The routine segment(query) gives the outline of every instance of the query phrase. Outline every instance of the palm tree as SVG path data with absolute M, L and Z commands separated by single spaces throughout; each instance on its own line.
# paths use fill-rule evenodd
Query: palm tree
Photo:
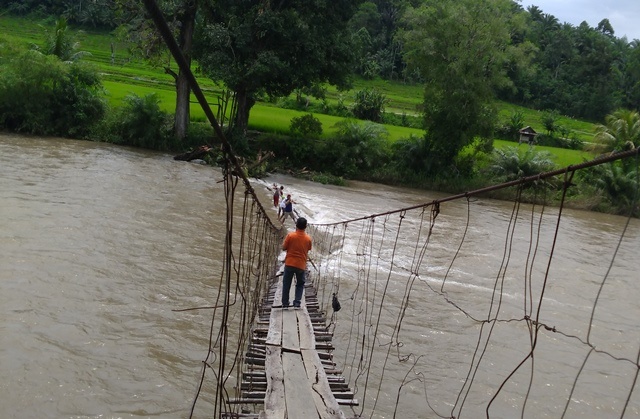
M 543 12 L 538 6 L 532 5 L 526 8 L 529 13 L 532 21 L 542 21 Z
M 637 111 L 625 109 L 619 109 L 605 117 L 605 124 L 596 126 L 596 133 L 593 139 L 593 143 L 587 148 L 590 150 L 600 154 L 617 152 L 637 148 L 640 144 L 640 115 Z
M 517 147 L 507 147 L 502 149 L 495 149 L 491 157 L 491 162 L 487 169 L 490 174 L 499 182 L 507 182 L 549 171 L 555 168 L 550 152 L 543 151 L 539 152 L 530 147 L 524 149 Z
M 637 159 L 625 159 L 618 162 L 612 162 L 603 166 L 598 170 L 594 170 L 595 175 L 593 185 L 602 191 L 612 204 L 617 207 L 620 213 L 627 213 L 631 209 L 637 216 L 637 178 Z M 625 109 L 619 109 L 605 117 L 605 125 L 597 125 L 594 141 L 588 148 L 601 154 L 634 149 L 640 145 L 640 114 L 636 111 Z
M 36 48 L 44 54 L 57 56 L 61 61 L 68 62 L 76 61 L 89 53 L 84 51 L 77 51 L 80 43 L 74 40 L 68 30 L 67 20 L 61 16 L 56 22 L 54 33 L 47 33 L 47 38 L 44 49 Z

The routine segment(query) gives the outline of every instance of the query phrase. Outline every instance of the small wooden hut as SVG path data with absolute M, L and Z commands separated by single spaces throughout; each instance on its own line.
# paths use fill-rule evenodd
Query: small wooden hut
M 529 145 L 533 145 L 535 141 L 535 137 L 538 135 L 536 131 L 531 127 L 527 126 L 519 130 L 519 143 L 527 142 Z

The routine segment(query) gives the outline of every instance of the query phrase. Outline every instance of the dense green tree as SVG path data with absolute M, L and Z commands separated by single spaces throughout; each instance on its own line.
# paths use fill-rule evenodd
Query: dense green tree
M 0 126 L 11 131 L 32 133 L 42 135 L 53 135 L 82 137 L 87 135 L 92 126 L 104 116 L 105 106 L 101 96 L 102 86 L 96 71 L 81 62 L 63 62 L 54 55 L 45 55 L 35 51 L 27 51 L 4 62 L 0 69 Z
M 511 44 L 511 18 L 514 12 L 511 0 L 448 0 L 444 1 L 426 0 L 421 6 L 409 9 L 405 20 L 406 28 L 402 35 L 405 47 L 405 57 L 409 65 L 418 69 L 426 83 L 424 105 L 427 146 L 426 172 L 435 173 L 449 168 L 459 151 L 477 136 L 490 136 L 495 124 L 496 114 L 493 104 L 495 88 L 511 84 L 505 69 L 514 48 Z
M 616 61 L 620 58 L 616 53 L 615 47 L 612 36 L 600 30 L 589 27 L 585 22 L 576 29 L 576 55 L 571 67 L 571 71 L 566 78 L 568 83 L 580 87 L 576 89 L 576 93 L 573 98 L 573 107 L 568 114 L 578 115 L 591 120 L 601 120 L 619 104 L 614 93 L 616 81 L 613 76 L 612 69 Z
M 411 5 L 418 5 L 421 1 L 395 0 L 370 0 L 363 3 L 349 23 L 350 30 L 362 41 L 358 52 L 360 64 L 358 68 L 359 74 L 367 78 L 381 77 L 385 79 L 395 79 L 408 74 L 404 73 L 405 66 L 402 55 L 402 45 L 397 38 L 396 34 L 399 28 L 401 19 L 407 7 Z
M 360 1 L 348 0 L 284 1 L 253 0 L 249 1 L 222 0 L 208 3 L 204 8 L 204 25 L 200 27 L 197 47 L 194 52 L 202 71 L 214 80 L 222 82 L 236 94 L 237 110 L 234 127 L 241 133 L 246 132 L 250 111 L 261 92 L 275 97 L 287 95 L 299 88 L 310 87 L 318 83 L 327 83 L 341 87 L 348 86 L 355 62 L 353 40 L 347 29 L 347 23 L 356 11 Z
M 620 86 L 624 85 L 629 89 L 631 81 L 625 74 L 627 66 L 625 45 L 615 40 L 613 27 L 607 19 L 603 19 L 596 28 L 591 28 L 585 21 L 577 27 L 567 23 L 560 24 L 555 16 L 543 13 L 539 8 L 529 7 L 528 12 L 528 30 L 525 38 L 536 45 L 533 72 L 523 77 L 513 77 L 517 93 L 513 95 L 502 94 L 503 99 L 516 99 L 521 104 L 539 109 L 558 109 L 562 114 L 594 120 L 600 120 L 609 112 L 620 104 L 623 97 L 619 92 Z
M 142 2 L 135 0 L 115 0 L 117 7 L 120 26 L 119 32 L 124 34 L 125 39 L 133 46 L 132 52 L 159 65 L 164 65 L 165 72 L 174 78 L 176 89 L 176 98 L 174 120 L 174 135 L 180 141 L 184 140 L 187 135 L 190 119 L 190 97 L 191 91 L 185 73 L 181 70 L 174 71 L 167 62 L 171 62 L 168 51 L 153 21 L 148 18 Z M 188 63 L 191 64 L 193 38 L 195 29 L 198 0 L 158 0 L 157 2 L 170 26 L 174 31 L 179 46 Z
M 375 43 L 375 34 L 379 32 L 381 17 L 376 4 L 370 1 L 367 1 L 362 4 L 357 12 L 349 22 L 349 27 L 353 34 L 357 48 L 356 52 L 358 62 L 356 70 L 358 74 L 368 79 L 372 79 L 380 74 L 380 65 L 375 59 L 375 55 L 379 48 Z
M 623 38 L 616 41 L 616 45 L 619 51 L 620 60 L 617 61 L 617 66 L 613 68 L 616 73 L 619 84 L 618 88 L 621 99 L 621 105 L 626 108 L 633 109 L 640 109 L 640 40 L 635 40 L 629 43 Z
M 4 9 L 16 14 L 34 14 L 44 16 L 62 16 L 71 23 L 99 27 L 113 28 L 115 19 L 114 10 L 114 0 L 78 0 L 74 1 L 66 0 L 0 0 L 0 9 Z

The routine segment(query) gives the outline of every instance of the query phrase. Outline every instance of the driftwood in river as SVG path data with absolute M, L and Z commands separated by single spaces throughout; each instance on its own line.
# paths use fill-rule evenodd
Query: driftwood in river
M 191 161 L 197 159 L 202 159 L 213 149 L 207 145 L 202 145 L 190 152 L 189 152 L 174 156 L 174 160 L 185 161 Z

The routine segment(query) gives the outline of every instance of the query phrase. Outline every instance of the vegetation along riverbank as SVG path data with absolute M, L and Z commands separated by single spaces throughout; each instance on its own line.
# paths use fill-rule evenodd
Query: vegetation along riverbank
M 279 170 L 330 184 L 359 179 L 439 190 L 456 193 L 588 161 L 599 154 L 639 147 L 640 137 L 640 45 L 618 37 L 605 18 L 597 27 L 562 25 L 537 7 L 524 8 L 512 0 L 461 1 L 448 6 L 429 0 L 408 4 L 390 1 L 343 1 L 324 9 L 320 4 L 264 9 L 259 3 L 200 5 L 190 2 L 159 2 L 235 151 L 244 158 L 252 177 Z M 181 74 L 138 1 L 98 0 L 80 8 L 62 1 L 38 2 L 2 0 L 0 4 L 0 119 L 1 129 L 40 135 L 54 135 L 162 150 L 184 155 L 204 145 L 216 146 L 216 138 Z M 637 162 L 611 163 L 581 172 L 568 202 L 575 207 L 620 214 L 636 211 Z M 554 201 L 555 185 L 544 184 L 525 192 L 525 199 Z M 468 32 L 478 18 L 486 23 L 486 37 L 475 37 Z M 553 37 L 566 39 L 561 63 L 554 60 L 560 52 Z M 215 165 L 217 147 L 212 147 L 205 159 Z M 530 127 L 531 141 L 520 142 L 524 127 Z M 386 20 L 384 11 L 393 6 L 398 13 Z M 456 43 L 438 42 L 447 39 L 464 40 Z

